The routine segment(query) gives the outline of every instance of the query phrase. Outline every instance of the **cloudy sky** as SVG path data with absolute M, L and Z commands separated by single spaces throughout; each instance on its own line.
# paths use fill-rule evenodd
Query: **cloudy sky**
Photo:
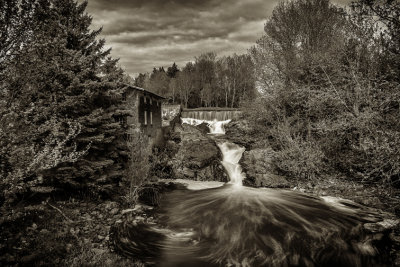
M 181 67 L 196 56 L 206 52 L 216 52 L 218 56 L 236 53 L 245 53 L 263 33 L 263 26 L 266 20 L 279 0 L 89 0 L 87 12 L 93 16 L 93 30 L 103 26 L 102 37 L 106 39 L 107 47 L 112 47 L 112 56 L 120 59 L 120 64 L 131 76 L 135 76 L 140 72 L 149 72 L 155 67 L 162 66 L 166 67 L 175 62 Z M 351 0 L 337 0 L 334 2 L 342 4 L 347 3 Z

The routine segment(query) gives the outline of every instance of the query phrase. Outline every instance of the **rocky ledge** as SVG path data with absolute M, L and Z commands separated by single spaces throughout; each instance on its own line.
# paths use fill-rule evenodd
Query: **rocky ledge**
M 285 177 L 274 174 L 272 171 L 273 170 L 271 161 L 272 161 L 273 150 L 271 148 L 267 148 L 263 149 L 259 148 L 248 151 L 245 151 L 240 161 L 243 170 L 246 175 L 246 179 L 242 183 L 247 186 L 258 187 L 281 188 L 286 188 L 291 186 Z
M 222 155 L 214 140 L 211 139 L 204 131 L 201 127 L 197 127 L 185 124 L 181 125 L 176 125 L 174 129 L 174 133 L 179 135 L 180 138 L 175 139 L 180 141 L 175 143 L 178 147 L 176 154 L 172 158 L 169 163 L 172 168 L 174 178 L 181 179 L 187 179 L 201 181 L 219 181 L 224 182 L 228 181 L 228 178 L 221 163 Z

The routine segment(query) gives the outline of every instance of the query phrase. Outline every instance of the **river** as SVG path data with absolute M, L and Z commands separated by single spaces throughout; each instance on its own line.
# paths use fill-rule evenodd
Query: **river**
M 288 190 L 261 188 L 250 188 L 242 185 L 244 175 L 239 164 L 244 148 L 217 137 L 216 142 L 223 155 L 222 163 L 231 181 L 223 185 L 216 183 L 214 188 L 199 189 L 195 190 L 186 188 L 174 191 L 165 195 L 156 215 L 159 223 L 151 225 L 145 224 L 136 224 L 128 228 L 127 242 L 132 242 L 131 257 L 143 257 L 150 265 L 163 266 L 339 266 L 386 266 L 390 264 L 385 247 L 388 241 L 382 236 L 378 237 L 365 231 L 363 224 L 381 220 L 378 214 L 372 210 L 349 201 L 329 197 L 321 198 Z M 224 125 L 230 121 L 208 122 L 211 133 L 220 136 L 224 133 Z M 198 120 L 185 120 L 184 123 L 199 124 Z

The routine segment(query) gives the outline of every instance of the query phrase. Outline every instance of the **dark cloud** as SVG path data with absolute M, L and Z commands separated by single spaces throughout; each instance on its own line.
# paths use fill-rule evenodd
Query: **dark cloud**
M 182 67 L 186 63 L 202 53 L 212 51 L 222 55 L 246 52 L 263 33 L 263 25 L 275 6 L 279 1 L 275 0 L 144 0 L 89 0 L 88 11 L 93 17 L 93 30 L 103 26 L 102 36 L 107 40 L 107 46 L 112 48 L 112 55 L 120 60 L 120 64 L 129 74 L 134 75 L 140 72 L 150 72 L 153 67 L 168 66 L 175 62 Z M 336 0 L 337 3 L 344 4 L 351 0 Z

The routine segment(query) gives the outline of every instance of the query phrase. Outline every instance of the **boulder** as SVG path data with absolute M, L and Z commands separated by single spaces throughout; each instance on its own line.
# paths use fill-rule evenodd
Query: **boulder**
M 242 183 L 247 186 L 259 187 L 282 188 L 286 188 L 290 186 L 289 182 L 282 176 L 277 175 L 273 173 L 272 160 L 272 156 L 274 152 L 271 148 L 259 148 L 248 151 L 245 151 L 239 163 L 241 164 L 243 171 L 246 175 L 246 179 Z
M 222 155 L 214 140 L 213 140 L 200 128 L 185 124 L 178 130 L 180 131 L 181 141 L 179 144 L 179 149 L 172 159 L 170 164 L 171 164 L 173 168 L 174 178 L 195 180 L 202 181 L 220 181 L 224 182 L 229 181 L 221 163 Z
M 250 134 L 251 133 L 251 129 L 248 122 L 246 120 L 240 119 L 242 120 L 236 120 L 232 121 L 226 125 L 225 126 L 225 134 L 226 138 L 232 142 L 244 147 L 248 150 L 252 148 L 250 147 L 254 144 L 255 140 Z
M 208 124 L 203 122 L 203 123 L 200 124 L 196 126 L 198 130 L 199 129 L 203 134 L 207 134 L 210 133 L 210 127 L 209 129 Z

